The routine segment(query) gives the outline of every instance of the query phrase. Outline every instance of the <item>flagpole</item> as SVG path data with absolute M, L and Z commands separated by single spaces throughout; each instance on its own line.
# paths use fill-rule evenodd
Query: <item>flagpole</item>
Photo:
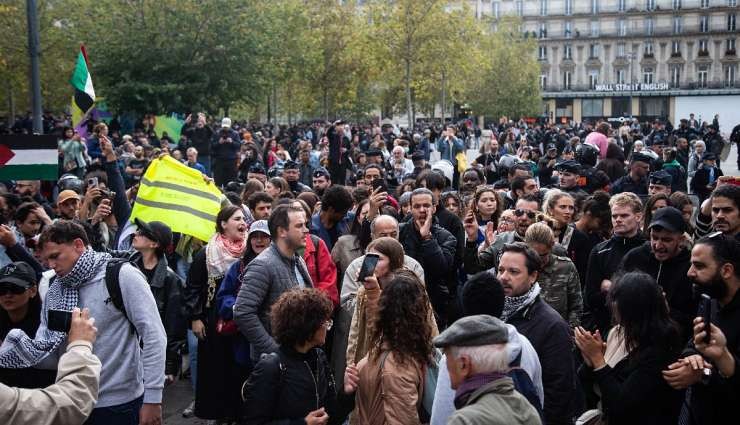
M 28 39 L 31 70 L 31 82 L 33 121 L 33 133 L 38 134 L 43 134 L 42 117 L 42 103 L 40 83 L 39 54 L 40 47 L 39 38 L 36 0 L 27 0 Z

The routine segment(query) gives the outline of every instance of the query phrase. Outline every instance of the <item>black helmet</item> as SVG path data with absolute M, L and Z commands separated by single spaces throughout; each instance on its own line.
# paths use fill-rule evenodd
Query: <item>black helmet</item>
M 72 190 L 81 195 L 83 194 L 83 181 L 75 175 L 67 173 L 61 176 L 57 183 L 60 192 L 64 190 Z
M 581 165 L 589 167 L 594 167 L 598 161 L 599 152 L 598 148 L 592 145 L 586 143 L 579 145 L 575 153 L 575 160 L 579 162 Z

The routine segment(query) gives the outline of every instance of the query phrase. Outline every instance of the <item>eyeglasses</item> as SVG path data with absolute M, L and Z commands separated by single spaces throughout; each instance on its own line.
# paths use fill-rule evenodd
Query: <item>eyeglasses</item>
M 527 216 L 530 220 L 534 220 L 537 214 L 533 211 L 521 209 L 516 209 L 514 212 L 515 216 L 520 217 L 526 214 Z
M 327 331 L 331 330 L 331 329 L 333 325 L 333 321 L 332 319 L 328 319 L 324 324 L 325 327 Z
M 3 285 L 1 286 L 0 287 L 0 296 L 4 296 L 9 294 L 14 295 L 19 295 L 25 292 L 27 288 L 23 288 L 16 285 Z

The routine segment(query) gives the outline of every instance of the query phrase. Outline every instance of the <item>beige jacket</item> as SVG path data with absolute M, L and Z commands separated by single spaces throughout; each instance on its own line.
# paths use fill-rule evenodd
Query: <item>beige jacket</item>
M 60 357 L 56 383 L 44 389 L 23 389 L 13 388 L 0 384 L 0 423 L 5 425 L 24 424 L 44 425 L 49 424 L 70 425 L 83 423 L 89 415 L 97 401 L 101 368 L 101 362 L 92 352 L 92 344 L 85 341 L 76 341 L 69 344 L 65 354 Z

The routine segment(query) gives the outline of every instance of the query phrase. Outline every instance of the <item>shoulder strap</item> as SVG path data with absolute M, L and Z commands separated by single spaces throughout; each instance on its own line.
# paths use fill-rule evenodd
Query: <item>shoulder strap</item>
M 119 277 L 121 269 L 125 263 L 130 263 L 127 260 L 119 258 L 113 258 L 106 264 L 105 279 L 106 288 L 109 294 L 110 299 L 115 308 L 119 310 L 130 324 L 132 333 L 136 333 L 136 329 L 127 314 L 123 300 Z
M 313 283 L 318 286 L 318 281 L 320 281 L 319 258 L 319 251 L 320 241 L 318 236 L 311 234 L 309 234 L 312 242 L 314 246 L 314 254 L 313 252 L 315 270 L 316 272 L 317 282 Z

